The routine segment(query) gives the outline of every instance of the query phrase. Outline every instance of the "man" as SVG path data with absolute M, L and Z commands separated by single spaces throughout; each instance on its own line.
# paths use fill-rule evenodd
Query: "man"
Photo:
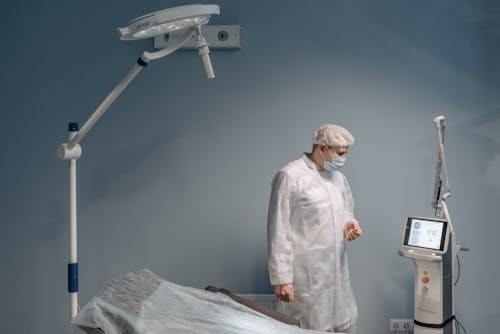
M 327 331 L 354 333 L 357 321 L 357 308 L 350 284 L 345 246 L 345 240 L 352 241 L 361 235 L 362 231 L 353 214 L 354 203 L 347 179 L 339 170 L 345 162 L 349 147 L 354 144 L 354 137 L 344 128 L 337 125 L 326 124 L 314 131 L 312 152 L 304 154 L 301 158 L 289 163 L 278 172 L 273 181 L 268 217 L 268 261 L 271 284 L 275 287 L 275 296 L 285 302 L 285 312 L 299 320 L 303 328 Z

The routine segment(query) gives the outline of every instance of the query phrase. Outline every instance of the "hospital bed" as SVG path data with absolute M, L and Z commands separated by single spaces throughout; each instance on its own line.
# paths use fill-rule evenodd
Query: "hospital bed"
M 72 333 L 84 334 L 115 334 L 164 333 L 197 334 L 216 333 L 237 334 L 305 334 L 324 333 L 317 331 L 303 329 L 274 319 L 234 300 L 228 295 L 189 287 L 181 286 L 162 279 L 149 270 L 145 269 L 136 272 L 130 272 L 121 275 L 105 286 L 79 313 L 71 322 Z

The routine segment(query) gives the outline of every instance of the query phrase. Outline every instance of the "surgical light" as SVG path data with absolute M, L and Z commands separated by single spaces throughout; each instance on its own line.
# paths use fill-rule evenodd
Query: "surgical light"
M 123 40 L 140 39 L 152 37 L 163 34 L 192 27 L 201 26 L 207 24 L 211 15 L 220 13 L 218 5 L 188 5 L 171 8 L 159 11 L 148 14 L 131 21 L 126 27 L 118 28 L 119 37 Z
M 62 160 L 69 160 L 70 172 L 69 182 L 70 226 L 70 255 L 68 267 L 68 291 L 70 295 L 70 318 L 75 317 L 78 311 L 78 272 L 77 249 L 77 214 L 76 191 L 76 160 L 81 157 L 82 151 L 79 143 L 127 86 L 135 77 L 150 61 L 164 57 L 182 47 L 192 36 L 196 35 L 198 52 L 202 59 L 203 65 L 208 78 L 213 78 L 214 74 L 210 60 L 208 45 L 202 34 L 202 26 L 208 23 L 211 15 L 219 13 L 219 7 L 215 5 L 186 5 L 163 10 L 142 16 L 132 21 L 126 26 L 118 29 L 119 37 L 124 40 L 142 39 L 179 30 L 180 36 L 174 43 L 158 51 L 152 52 L 143 52 L 137 61 L 125 76 L 103 101 L 79 130 L 78 123 L 70 123 L 68 130 L 68 142 L 58 145 L 57 156 Z
M 186 5 L 163 10 L 148 14 L 131 21 L 127 26 L 118 28 L 118 34 L 122 40 L 130 40 L 147 38 L 176 31 L 183 31 L 184 33 L 178 41 L 171 46 L 159 51 L 151 53 L 145 52 L 141 59 L 146 62 L 163 57 L 178 49 L 190 39 L 194 33 L 197 37 L 197 43 L 198 53 L 201 57 L 207 78 L 211 79 L 215 77 L 209 55 L 210 52 L 206 40 L 202 34 L 201 27 L 208 23 L 211 15 L 220 13 L 219 6 L 215 5 Z

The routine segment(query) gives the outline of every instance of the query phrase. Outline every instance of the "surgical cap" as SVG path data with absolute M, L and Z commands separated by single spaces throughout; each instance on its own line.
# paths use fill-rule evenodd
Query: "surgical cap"
M 313 144 L 325 144 L 328 146 L 337 146 L 346 147 L 350 146 L 354 144 L 355 140 L 351 133 L 346 129 L 338 125 L 330 124 L 325 124 L 316 129 L 313 133 Z

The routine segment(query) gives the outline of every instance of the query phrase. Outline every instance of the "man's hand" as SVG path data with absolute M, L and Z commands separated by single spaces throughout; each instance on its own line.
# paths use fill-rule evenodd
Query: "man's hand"
M 362 230 L 357 221 L 349 221 L 345 223 L 344 228 L 344 235 L 347 240 L 351 241 L 357 238 L 362 235 Z
M 294 300 L 294 288 L 292 283 L 289 283 L 285 284 L 279 284 L 275 286 L 275 296 L 280 300 L 286 302 L 293 302 Z

